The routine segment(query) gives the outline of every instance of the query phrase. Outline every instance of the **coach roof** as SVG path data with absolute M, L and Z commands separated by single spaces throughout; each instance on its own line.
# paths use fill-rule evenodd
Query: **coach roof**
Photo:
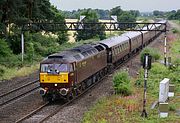
M 101 44 L 104 44 L 110 48 L 111 47 L 118 45 L 119 44 L 123 44 L 121 43 L 129 41 L 129 38 L 126 36 L 122 35 L 120 36 L 115 36 L 117 37 L 110 38 L 100 41 Z

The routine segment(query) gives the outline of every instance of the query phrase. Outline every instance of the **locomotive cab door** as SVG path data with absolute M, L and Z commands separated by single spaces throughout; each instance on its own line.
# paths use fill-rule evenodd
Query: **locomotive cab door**
M 112 49 L 108 49 L 107 56 L 108 56 L 107 61 L 107 63 L 112 63 Z
M 74 85 L 76 84 L 77 80 L 77 76 L 76 63 L 74 62 L 75 63 L 70 63 L 69 66 L 70 66 L 69 73 L 69 79 L 71 84 Z

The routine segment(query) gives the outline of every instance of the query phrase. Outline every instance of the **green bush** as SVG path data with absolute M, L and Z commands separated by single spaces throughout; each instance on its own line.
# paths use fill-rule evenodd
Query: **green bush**
M 171 111 L 175 111 L 176 109 L 176 105 L 174 104 L 170 104 L 169 107 L 170 112 Z
M 5 72 L 6 68 L 4 66 L 0 66 L 0 77 L 2 77 Z
M 172 31 L 174 34 L 180 32 L 175 28 L 173 28 Z
M 129 76 L 127 72 L 123 71 L 124 72 L 117 73 L 113 78 L 114 87 L 115 91 L 117 94 L 121 94 L 125 96 L 127 96 L 131 94 L 132 93 L 132 89 L 130 84 L 130 80 Z
M 0 60 L 4 58 L 5 57 L 10 57 L 12 53 L 12 51 L 9 47 L 7 42 L 3 39 L 0 39 Z
M 153 63 L 152 67 L 150 71 L 151 74 L 156 75 L 167 75 L 169 72 L 167 68 L 167 66 L 166 68 L 163 64 L 157 63 Z
M 140 55 L 141 59 L 141 63 L 143 63 L 144 57 L 144 56 L 147 52 L 150 56 L 151 54 L 152 60 L 153 61 L 155 61 L 161 58 L 159 57 L 161 56 L 158 50 L 153 48 L 148 47 L 144 49 L 143 50 Z

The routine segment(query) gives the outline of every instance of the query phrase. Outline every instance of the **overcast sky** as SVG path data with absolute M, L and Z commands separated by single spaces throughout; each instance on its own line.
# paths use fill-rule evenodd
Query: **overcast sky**
M 102 9 L 110 9 L 117 6 L 122 6 L 120 7 L 124 10 L 138 10 L 142 12 L 152 11 L 154 10 L 158 10 L 167 11 L 180 9 L 180 0 L 50 0 L 50 1 L 53 5 L 57 6 L 58 9 L 63 10 L 75 10 L 85 8 L 92 8 L 97 9 L 95 8 Z

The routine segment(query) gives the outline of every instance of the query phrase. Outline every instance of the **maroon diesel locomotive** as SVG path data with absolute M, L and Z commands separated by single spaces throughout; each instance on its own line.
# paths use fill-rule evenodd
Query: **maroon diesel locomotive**
M 40 63 L 40 84 L 41 88 L 40 93 L 42 97 L 51 101 L 57 98 L 62 98 L 67 100 L 71 100 L 77 95 L 83 92 L 87 88 L 100 79 L 118 65 L 135 53 L 140 50 L 161 34 L 161 31 L 149 31 L 135 32 L 132 31 L 125 33 L 120 36 L 118 36 L 103 40 L 95 44 L 87 44 L 54 54 L 49 56 Z M 163 28 L 161 24 L 157 24 L 157 25 L 151 29 Z M 159 23 L 166 23 L 166 21 L 162 21 Z M 153 25 L 148 25 L 151 26 Z

